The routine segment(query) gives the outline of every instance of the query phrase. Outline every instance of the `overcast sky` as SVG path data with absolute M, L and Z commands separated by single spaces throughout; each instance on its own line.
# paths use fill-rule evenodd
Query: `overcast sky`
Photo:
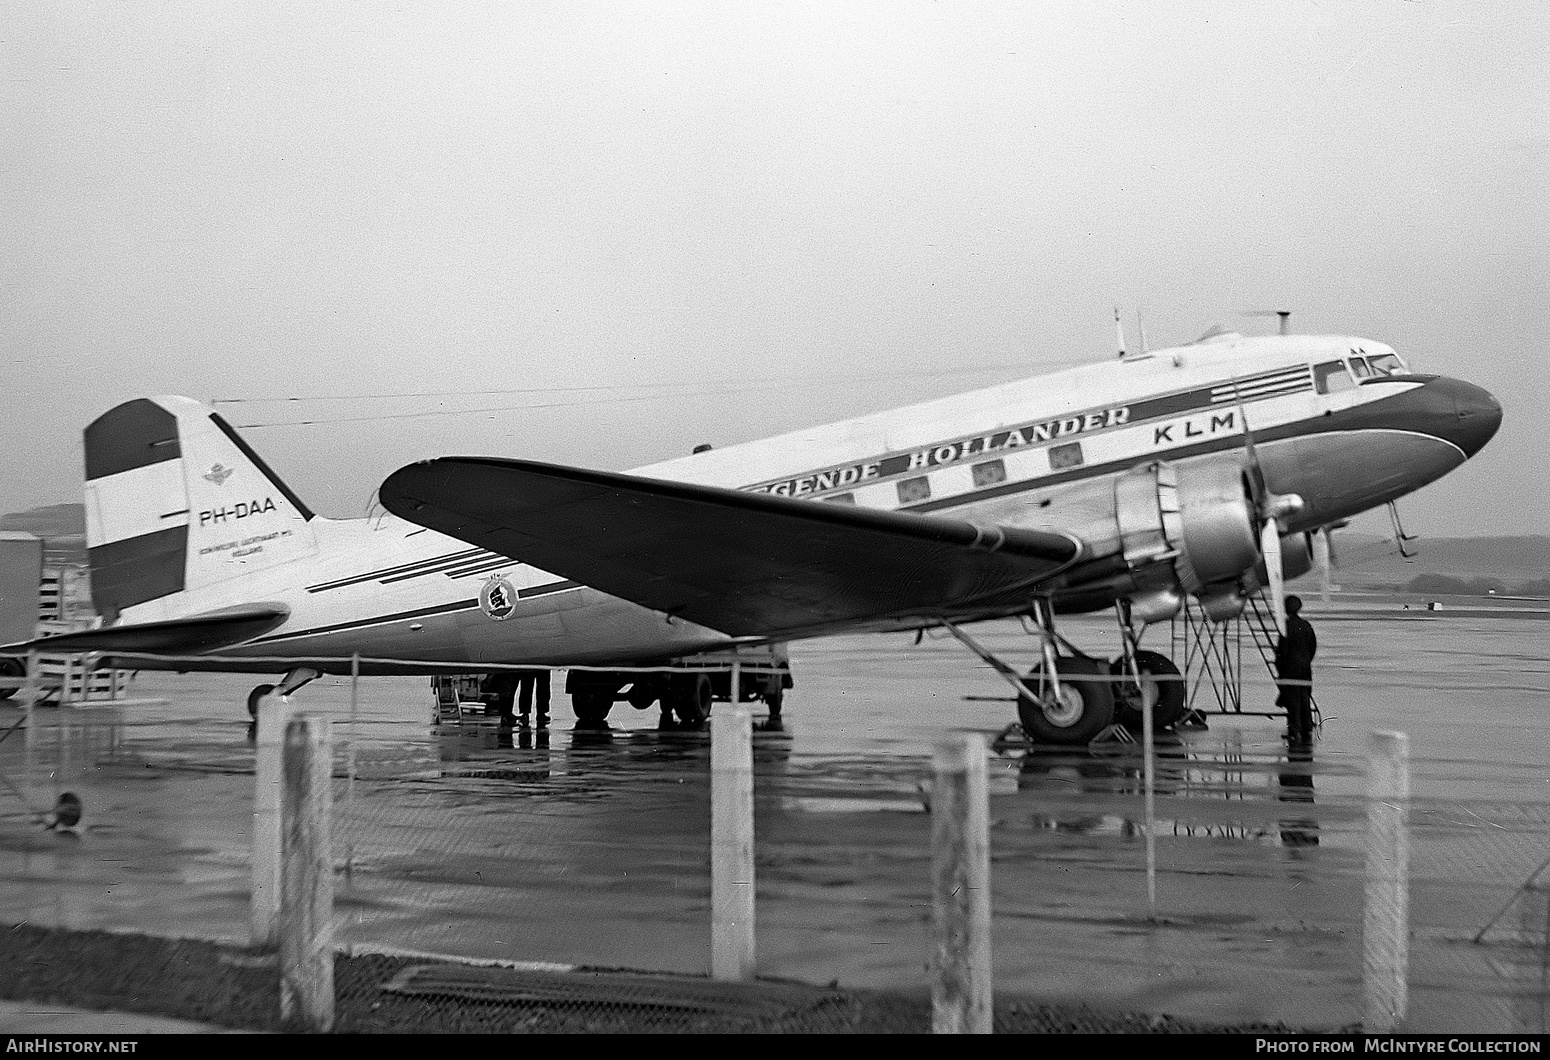
M 161 393 L 244 400 L 219 407 L 285 479 L 324 515 L 363 515 L 379 481 L 404 462 L 439 454 L 520 456 L 614 469 L 982 385 L 1113 354 L 1112 307 L 1143 311 L 1151 345 L 1191 340 L 1216 322 L 1251 333 L 1274 327 L 1242 311 L 1290 307 L 1296 331 L 1354 333 L 1394 344 L 1419 369 L 1464 377 L 1492 389 L 1507 409 L 1501 434 L 1477 459 L 1402 505 L 1410 529 L 1432 534 L 1550 533 L 1550 473 L 1541 434 L 1550 397 L 1550 6 L 1538 0 L 1306 0 L 1174 3 L 668 3 L 107 3 L 0 0 L 0 344 L 7 402 L 0 422 L 0 512 L 80 499 L 82 426 L 123 399 Z

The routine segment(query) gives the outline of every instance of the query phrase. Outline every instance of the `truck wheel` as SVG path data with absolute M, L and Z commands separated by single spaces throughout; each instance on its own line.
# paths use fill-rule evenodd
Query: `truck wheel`
M 703 724 L 710 714 L 712 699 L 712 689 L 709 675 L 704 673 L 688 675 L 675 675 L 669 687 L 673 710 L 682 726 L 693 727 Z
M 572 692 L 572 706 L 578 722 L 588 727 L 600 727 L 604 725 L 607 716 L 613 704 L 612 694 L 593 690 Z

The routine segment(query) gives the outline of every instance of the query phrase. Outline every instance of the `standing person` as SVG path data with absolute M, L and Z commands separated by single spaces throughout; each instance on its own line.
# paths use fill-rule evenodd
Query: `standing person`
M 517 701 L 517 710 L 520 717 L 520 725 L 525 728 L 529 726 L 529 718 L 536 692 L 537 708 L 537 724 L 541 729 L 549 725 L 550 671 L 546 669 L 521 670 L 518 686 Z
M 1287 710 L 1289 743 L 1308 744 L 1312 736 L 1312 664 L 1317 648 L 1317 639 L 1311 623 L 1300 617 L 1302 602 L 1298 595 L 1287 596 L 1285 607 L 1287 615 L 1286 628 L 1277 645 L 1275 659 L 1278 680 L 1308 683 L 1281 685 L 1276 703 Z
M 514 726 L 513 702 L 518 686 L 518 678 L 510 672 L 497 672 L 489 674 L 481 681 L 480 692 L 493 697 L 500 719 L 500 726 L 506 730 Z

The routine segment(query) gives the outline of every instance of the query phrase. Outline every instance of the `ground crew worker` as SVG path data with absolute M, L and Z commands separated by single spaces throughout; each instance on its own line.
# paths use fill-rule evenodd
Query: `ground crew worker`
M 1287 596 L 1285 604 L 1287 616 L 1286 627 L 1277 644 L 1275 659 L 1278 680 L 1298 683 L 1280 685 L 1276 705 L 1287 709 L 1288 743 L 1308 744 L 1312 736 L 1312 664 L 1317 648 L 1317 639 L 1311 623 L 1300 617 L 1302 602 L 1298 595 Z
M 520 727 L 526 728 L 530 725 L 529 717 L 536 694 L 537 706 L 537 724 L 541 729 L 549 725 L 550 679 L 550 672 L 547 668 L 520 671 L 517 696 L 517 709 Z
M 513 704 L 519 682 L 516 674 L 505 671 L 488 674 L 481 683 L 480 688 L 481 693 L 493 697 L 502 728 L 511 729 L 515 723 Z

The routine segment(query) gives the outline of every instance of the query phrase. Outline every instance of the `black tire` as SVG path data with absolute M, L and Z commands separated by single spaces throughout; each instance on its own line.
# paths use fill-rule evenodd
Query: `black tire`
M 608 714 L 613 704 L 613 694 L 593 689 L 573 691 L 571 698 L 574 713 L 579 723 L 592 727 L 599 727 L 604 725 Z
M 774 718 L 780 718 L 783 704 L 783 690 L 777 687 L 764 694 L 763 698 L 768 707 L 769 717 Z
M 19 659 L 11 658 L 0 658 L 0 676 L 11 678 L 25 677 L 25 666 Z M 10 685 L 0 686 L 0 700 L 10 699 L 19 689 Z
M 1139 692 L 1126 675 L 1124 658 L 1115 659 L 1110 668 L 1117 679 L 1114 684 L 1115 716 L 1120 723 L 1138 732 L 1143 728 L 1142 695 L 1151 699 L 1154 728 L 1161 730 L 1177 724 L 1186 715 L 1186 688 L 1179 678 L 1180 672 L 1170 659 L 1156 652 L 1142 650 L 1136 652 L 1136 663 L 1142 679 L 1142 686 Z M 1166 678 L 1152 681 L 1147 678 Z
M 274 692 L 276 686 L 269 684 L 261 684 L 252 689 L 247 698 L 247 709 L 250 716 L 256 719 L 260 700 Z
M 634 709 L 641 710 L 647 709 L 660 698 L 661 691 L 656 682 L 643 679 L 633 682 L 626 696 L 626 700 Z
M 675 675 L 670 680 L 670 696 L 672 709 L 681 725 L 691 727 L 702 725 L 709 717 L 712 701 L 712 687 L 710 677 L 706 672 L 687 675 Z
M 1114 721 L 1114 702 L 1111 683 L 1106 680 L 1061 680 L 1059 702 L 1037 703 L 1025 696 L 1019 697 L 1018 708 L 1019 720 L 1030 739 L 1036 744 L 1086 745 Z M 1095 676 L 1109 677 L 1109 670 L 1105 661 L 1084 657 L 1062 657 L 1056 662 L 1059 677 L 1089 678 Z M 1042 665 L 1029 672 L 1024 681 L 1033 691 L 1037 691 Z

